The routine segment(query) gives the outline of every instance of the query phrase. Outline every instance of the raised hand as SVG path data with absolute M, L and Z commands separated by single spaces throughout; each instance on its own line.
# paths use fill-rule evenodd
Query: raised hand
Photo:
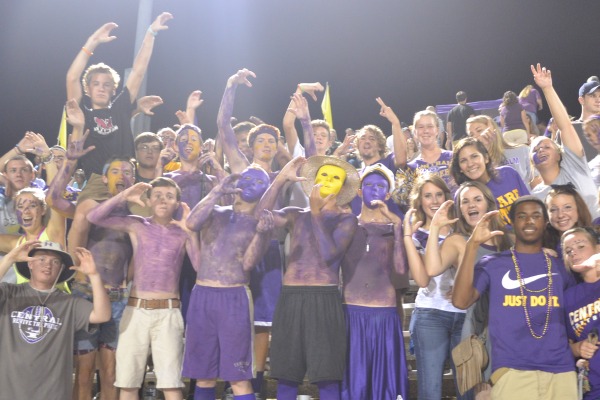
M 191 121 L 188 115 L 185 111 L 179 110 L 175 112 L 175 114 L 179 121 L 180 125 L 191 124 L 194 122 L 192 121 Z
M 249 77 L 256 78 L 256 74 L 248 69 L 244 68 L 245 69 L 238 70 L 236 74 L 233 75 L 228 79 L 227 86 L 238 85 L 243 84 L 249 87 L 252 87 L 252 83 L 250 82 Z
M 236 194 L 241 192 L 241 189 L 237 189 L 237 182 L 241 176 L 241 174 L 231 174 L 224 178 L 214 189 L 219 195 L 223 195 Z
M 280 176 L 285 179 L 289 181 L 295 182 L 304 181 L 307 179 L 306 178 L 298 175 L 300 167 L 306 163 L 306 158 L 300 156 L 293 159 L 288 163 L 284 167 L 280 172 L 278 176 Z
M 83 129 L 85 124 L 85 117 L 83 112 L 78 103 L 75 99 L 71 99 L 66 102 L 65 107 L 66 115 L 66 119 L 69 124 L 76 128 Z
M 302 120 L 310 120 L 310 115 L 307 102 L 305 97 L 300 93 L 295 93 L 291 96 L 294 106 L 287 109 L 297 116 L 295 117 Z
M 29 257 L 29 252 L 34 249 L 41 246 L 41 241 L 35 240 L 36 241 L 31 241 L 23 243 L 20 245 L 12 249 L 6 256 L 10 259 L 15 262 L 24 262 L 33 261 L 34 257 Z
M 139 182 L 128 188 L 120 194 L 125 197 L 126 201 L 140 205 L 142 207 L 146 207 L 146 203 L 141 198 L 144 193 L 149 190 L 153 187 L 147 183 Z
M 77 247 L 75 250 L 75 255 L 79 261 L 79 266 L 71 266 L 70 269 L 84 274 L 88 276 L 98 274 L 95 262 L 91 252 L 83 247 Z
M 350 153 L 350 152 L 354 151 L 353 144 L 356 137 L 356 135 L 354 134 L 346 134 L 346 135 L 341 145 L 335 150 L 333 155 L 337 157 L 340 157 Z
M 320 190 L 323 185 L 321 184 L 315 184 L 312 189 L 309 198 L 309 202 L 311 214 L 320 214 L 321 210 L 333 202 L 335 204 L 337 195 L 331 194 L 324 198 L 320 195 Z
M 552 87 L 552 82 L 551 71 L 545 67 L 541 67 L 540 62 L 535 66 L 531 64 L 531 69 L 534 79 L 535 83 L 542 89 Z
M 146 115 L 150 116 L 154 116 L 153 108 L 163 104 L 163 99 L 159 96 L 152 95 L 150 96 L 143 96 L 137 100 L 137 106 L 138 110 Z
M 476 225 L 468 241 L 472 241 L 476 244 L 480 245 L 486 242 L 495 236 L 504 235 L 504 232 L 500 231 L 491 231 L 490 225 L 491 221 L 499 212 L 498 210 L 487 212 Z
M 400 122 L 398 118 L 394 112 L 391 108 L 392 107 L 387 106 L 380 97 L 376 98 L 376 100 L 380 106 L 380 110 L 379 114 L 387 119 L 392 124 Z
M 376 209 L 380 210 L 384 217 L 388 219 L 393 223 L 391 224 L 397 225 L 401 223 L 402 222 L 400 218 L 395 214 L 389 211 L 389 209 L 387 205 L 384 201 L 380 200 L 371 200 L 371 205 L 376 207 Z
M 159 31 L 168 29 L 166 22 L 172 19 L 173 19 L 173 15 L 167 12 L 163 12 L 154 20 L 150 27 L 150 28 L 153 32 L 157 32 Z
M 315 83 L 300 83 L 298 86 L 302 93 L 308 94 L 314 101 L 318 101 L 317 100 L 316 92 L 323 92 L 324 88 L 321 83 L 317 82 L 313 82 Z
M 579 264 L 575 265 L 572 266 L 575 268 L 596 268 L 600 267 L 600 252 L 599 254 L 595 254 L 586 260 Z
M 454 203 L 455 202 L 451 200 L 446 200 L 440 207 L 436 212 L 433 217 L 431 223 L 431 227 L 441 228 L 447 225 L 453 224 L 459 220 L 458 218 L 453 219 L 449 219 L 448 215 L 450 210 Z
M 21 141 L 19 144 L 19 149 L 23 152 L 31 153 L 41 157 L 44 154 L 48 154 L 49 148 L 47 144 L 43 135 L 33 132 L 29 131 L 25 134 L 23 146 L 21 146 Z
M 274 228 L 274 219 L 272 214 L 269 210 L 263 209 L 259 217 L 257 226 L 256 227 L 256 231 L 260 233 L 267 233 L 271 232 Z
M 187 103 L 186 105 L 187 109 L 192 109 L 196 110 L 198 108 L 202 105 L 204 101 L 201 97 L 203 92 L 199 90 L 195 90 L 188 96 Z
M 67 160 L 76 160 L 95 149 L 95 146 L 90 146 L 84 149 L 83 147 L 86 140 L 89 134 L 89 129 L 85 131 L 83 136 L 79 138 L 74 138 L 73 135 L 69 135 L 66 156 Z
M 103 25 L 94 32 L 90 37 L 91 42 L 95 45 L 102 43 L 106 43 L 116 39 L 116 36 L 111 35 L 113 29 L 119 28 L 117 24 L 112 22 L 110 22 Z
M 423 221 L 419 221 L 412 223 L 411 222 L 416 211 L 416 209 L 412 208 L 408 210 L 408 211 L 405 215 L 403 223 L 403 229 L 404 235 L 408 235 L 412 236 L 417 230 L 419 227 L 423 225 Z

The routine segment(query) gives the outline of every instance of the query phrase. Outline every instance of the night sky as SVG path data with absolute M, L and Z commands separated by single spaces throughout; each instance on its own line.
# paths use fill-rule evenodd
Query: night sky
M 600 10 L 599 1 L 494 1 L 476 0 L 432 1 L 370 0 L 300 0 L 155 0 L 152 19 L 162 11 L 170 11 L 175 17 L 157 38 L 149 68 L 147 93 L 161 96 L 166 103 L 157 109 L 151 125 L 153 131 L 177 122 L 173 112 L 184 107 L 188 94 L 194 89 L 202 89 L 205 102 L 199 111 L 199 124 L 206 136 L 215 136 L 217 110 L 226 79 L 242 67 L 249 68 L 257 74 L 253 88 L 240 87 L 234 115 L 243 120 L 253 114 L 279 127 L 291 93 L 298 82 L 330 82 L 334 124 L 338 132 L 372 123 L 379 125 L 389 134 L 389 123 L 377 114 L 379 109 L 374 99 L 379 96 L 392 107 L 403 121 L 410 122 L 413 114 L 429 105 L 454 103 L 457 90 L 466 90 L 471 101 L 499 99 L 506 90 L 519 91 L 533 80 L 528 65 L 538 61 L 552 70 L 555 86 L 571 115 L 580 116 L 577 89 L 591 75 L 600 75 L 597 20 Z M 3 95 L 0 100 L 1 152 L 9 150 L 27 130 L 43 133 L 50 145 L 55 143 L 62 107 L 65 101 L 65 74 L 72 60 L 90 34 L 105 22 L 114 21 L 120 26 L 113 32 L 118 40 L 97 47 L 91 62 L 106 62 L 121 74 L 132 65 L 138 4 L 137 0 L 3 0 L 0 9 L 3 21 L 0 27 L 0 79 Z M 320 103 L 311 103 L 312 118 L 321 118 Z M 541 117 L 548 117 L 546 108 Z

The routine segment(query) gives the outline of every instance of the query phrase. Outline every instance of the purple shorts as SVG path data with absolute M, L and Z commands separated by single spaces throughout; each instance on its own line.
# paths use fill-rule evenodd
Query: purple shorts
M 283 270 L 283 259 L 281 254 L 279 242 L 276 240 L 272 240 L 266 254 L 257 266 L 251 271 L 250 278 L 250 287 L 254 303 L 254 325 L 259 326 L 271 326 L 276 305 L 282 288 Z
M 235 381 L 248 380 L 253 378 L 255 368 L 253 360 L 253 331 L 251 309 L 251 295 L 249 289 L 245 286 L 225 288 L 194 285 L 188 308 L 183 368 L 183 376 L 195 379 L 211 379 L 220 378 L 227 381 Z
M 348 345 L 347 366 L 342 386 L 342 399 L 396 399 L 399 394 L 403 399 L 408 399 L 408 374 L 401 321 L 395 307 L 370 307 L 345 304 Z

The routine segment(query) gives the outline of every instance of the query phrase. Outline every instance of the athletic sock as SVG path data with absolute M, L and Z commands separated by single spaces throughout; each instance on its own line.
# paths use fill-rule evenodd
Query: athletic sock
M 319 389 L 319 400 L 340 400 L 340 381 L 324 381 L 322 382 L 318 382 L 317 385 Z
M 264 377 L 264 371 L 257 371 L 256 374 L 256 378 L 253 378 L 251 381 L 254 393 L 260 393 L 262 388 L 262 385 Z
M 215 387 L 209 388 L 202 388 L 197 386 L 195 387 L 194 396 L 194 400 L 214 400 L 216 396 L 216 389 Z
M 279 378 L 277 388 L 277 400 L 297 400 L 298 387 L 299 383 L 284 380 Z

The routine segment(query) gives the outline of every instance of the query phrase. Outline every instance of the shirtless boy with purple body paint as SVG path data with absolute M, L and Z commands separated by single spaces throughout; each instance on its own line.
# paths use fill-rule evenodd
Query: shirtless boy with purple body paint
M 396 311 L 396 293 L 391 278 L 392 270 L 399 274 L 406 273 L 406 266 L 401 219 L 387 208 L 386 201 L 389 197 L 394 185 L 394 174 L 382 164 L 376 163 L 366 167 L 361 176 L 361 188 L 358 193 L 363 203 L 359 218 L 359 224 L 351 244 L 342 261 L 343 286 L 343 294 L 348 340 L 348 354 L 346 371 L 342 387 L 342 399 L 394 399 L 399 395 L 407 399 L 408 391 L 408 379 L 401 320 Z
M 101 388 L 104 398 L 117 399 L 119 390 L 114 386 L 116 360 L 115 355 L 118 339 L 118 326 L 127 301 L 127 279 L 128 267 L 133 251 L 129 237 L 124 233 L 91 224 L 87 219 L 87 214 L 100 203 L 90 198 L 80 201 L 76 206 L 62 196 L 80 157 L 93 149 L 93 147 L 83 148 L 88 133 L 82 135 L 84 124 L 84 115 L 75 100 L 70 100 L 66 106 L 68 121 L 73 127 L 73 134 L 70 139 L 64 163 L 50 186 L 46 195 L 46 201 L 53 210 L 73 220 L 68 239 L 69 249 L 74 257 L 76 247 L 85 247 L 91 252 L 95 260 L 97 269 L 109 294 L 112 311 L 111 320 L 99 326 L 98 330 L 92 334 L 81 332 L 76 334 L 75 352 L 77 360 L 74 388 L 74 397 L 80 399 L 91 399 L 94 373 L 96 369 L 96 356 L 98 351 L 100 358 L 100 372 Z M 127 159 L 112 159 L 105 167 L 105 173 L 102 178 L 109 192 L 113 196 L 132 185 L 135 178 L 134 165 Z M 84 275 L 76 274 L 72 290 L 73 294 L 92 301 L 90 282 Z M 122 207 L 121 214 L 128 215 L 127 207 Z
M 130 296 L 119 327 L 119 346 L 117 350 L 117 369 L 115 386 L 121 388 L 121 399 L 137 399 L 137 391 L 143 378 L 149 347 L 152 349 L 158 388 L 162 389 L 167 400 L 182 398 L 181 366 L 183 346 L 183 320 L 181 315 L 178 285 L 183 258 L 187 250 L 191 260 L 199 260 L 199 244 L 196 234 L 186 229 L 184 221 L 176 221 L 173 217 L 178 208 L 182 206 L 186 218 L 190 208 L 180 201 L 181 191 L 172 179 L 159 177 L 153 180 L 150 184 L 138 183 L 100 205 L 88 214 L 88 219 L 91 223 L 127 233 L 131 239 L 134 251 L 133 262 L 133 283 Z M 129 201 L 145 206 L 140 197 L 148 190 L 147 202 L 152 211 L 152 216 L 147 218 L 134 215 L 123 216 L 114 213 Z
M 197 380 L 194 400 L 211 400 L 215 398 L 216 377 L 231 382 L 235 399 L 255 399 L 254 391 L 250 381 L 254 373 L 252 340 L 253 334 L 251 304 L 251 296 L 249 291 L 250 271 L 260 260 L 267 249 L 271 237 L 272 217 L 270 213 L 256 210 L 257 203 L 269 185 L 269 176 L 261 167 L 249 166 L 240 175 L 234 174 L 227 177 L 208 194 L 193 210 L 187 219 L 188 229 L 199 231 L 202 249 L 196 283 L 190 300 L 183 374 Z M 216 205 L 222 195 L 232 195 L 236 196 L 233 206 L 223 207 Z
M 274 309 L 282 287 L 283 261 L 279 243 L 285 241 L 285 235 L 274 233 L 266 254 L 257 266 L 250 272 L 250 284 L 254 305 L 254 326 L 255 335 L 254 339 L 256 376 L 252 381 L 253 388 L 255 393 L 261 392 L 269 345 L 269 340 Z M 238 139 L 231 125 L 236 90 L 239 85 L 245 85 L 251 87 L 250 77 L 255 78 L 255 73 L 246 69 L 242 69 L 228 79 L 221 103 L 217 122 L 219 129 L 219 138 L 223 146 L 223 151 L 227 158 L 232 173 L 239 174 L 251 163 L 238 146 Z M 279 172 L 272 171 L 272 165 L 277 152 L 280 134 L 279 130 L 274 126 L 263 123 L 253 127 L 249 132 L 247 138 L 248 147 L 252 156 L 251 160 L 267 172 L 271 182 Z M 281 196 L 278 202 L 277 208 L 283 208 Z
M 356 230 L 357 220 L 353 214 L 342 211 L 341 206 L 346 205 L 356 194 L 358 187 L 358 173 L 350 164 L 336 158 L 324 156 L 314 156 L 302 167 L 301 176 L 306 177 L 302 187 L 310 196 L 310 209 L 289 207 L 273 212 L 275 227 L 284 227 L 290 231 L 291 238 L 289 263 L 283 281 L 284 285 L 274 314 L 271 349 L 271 376 L 279 379 L 278 388 L 278 399 L 288 400 L 296 399 L 298 386 L 307 374 L 309 380 L 319 386 L 320 399 L 340 399 L 340 382 L 343 378 L 346 352 L 346 337 L 343 310 L 338 289 L 340 264 Z M 257 207 L 268 209 L 291 174 L 281 172 L 265 194 Z M 309 122 L 306 129 L 312 129 Z

